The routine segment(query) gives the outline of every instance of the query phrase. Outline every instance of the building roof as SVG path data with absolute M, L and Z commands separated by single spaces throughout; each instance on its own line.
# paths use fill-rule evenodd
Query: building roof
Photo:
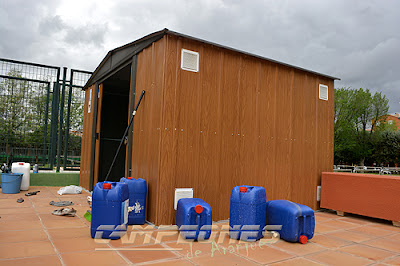
M 338 78 L 303 68 L 278 61 L 236 49 L 211 42 L 190 36 L 169 30 L 166 27 L 165 29 L 152 33 L 137 40 L 109 51 L 105 57 L 96 69 L 84 87 L 84 90 L 96 82 L 105 80 L 108 77 L 112 75 L 131 63 L 132 57 L 153 43 L 159 40 L 168 34 L 192 40 L 211 45 L 232 51 L 253 57 L 265 60 L 300 70 L 336 80 L 341 80 Z

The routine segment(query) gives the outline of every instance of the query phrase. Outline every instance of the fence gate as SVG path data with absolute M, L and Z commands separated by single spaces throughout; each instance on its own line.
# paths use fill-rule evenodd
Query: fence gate
M 37 163 L 41 169 L 52 169 L 56 164 L 58 172 L 61 165 L 66 169 L 79 169 L 80 161 L 80 145 L 82 133 L 82 126 L 84 98 L 83 87 L 90 76 L 91 72 L 71 69 L 70 74 L 70 80 L 66 80 L 67 68 L 61 71 L 60 67 L 31 63 L 0 58 L 0 162 L 24 161 L 33 164 Z M 59 77 L 63 71 L 63 79 Z

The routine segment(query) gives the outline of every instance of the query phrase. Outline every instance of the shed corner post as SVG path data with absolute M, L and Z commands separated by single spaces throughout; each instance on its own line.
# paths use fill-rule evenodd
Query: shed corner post
M 136 86 L 137 66 L 137 54 L 135 54 L 132 58 L 131 72 L 130 91 L 129 113 L 128 118 L 129 120 L 135 107 Z M 131 176 L 132 155 L 133 145 L 133 131 L 134 121 L 133 121 L 131 126 L 128 130 L 128 136 L 127 147 L 126 158 L 125 177 L 127 177 Z
M 98 89 L 99 85 L 97 81 L 95 84 L 93 99 L 93 110 L 92 131 L 91 141 L 90 154 L 90 159 L 89 180 L 89 190 L 93 190 L 94 174 L 95 155 L 96 137 L 97 118 L 98 108 Z

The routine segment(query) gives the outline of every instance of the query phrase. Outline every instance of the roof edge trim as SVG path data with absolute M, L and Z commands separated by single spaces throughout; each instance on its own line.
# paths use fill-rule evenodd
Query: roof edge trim
M 315 74 L 336 80 L 340 80 L 340 78 L 332 76 L 318 72 L 304 68 L 286 63 L 272 59 L 258 55 L 247 52 L 234 48 L 215 43 L 198 38 L 183 34 L 166 29 L 165 28 L 167 34 L 189 39 L 207 44 L 225 49 L 235 52 L 243 54 L 249 56 L 265 60 L 282 65 L 294 68 L 303 71 Z
M 139 39 L 127 44 L 121 46 L 109 51 L 98 66 L 96 68 L 92 75 L 87 82 L 83 88 L 83 90 L 85 90 L 106 74 L 107 74 L 107 72 L 99 77 L 97 77 L 97 76 L 102 68 L 108 60 L 113 54 L 126 48 L 132 46 L 139 44 L 147 40 L 154 38 L 156 39 L 156 41 L 164 36 L 168 31 L 169 30 L 165 28 L 165 29 L 149 34 Z M 147 47 L 147 46 L 140 49 L 141 50 L 134 52 L 136 53 L 140 52 L 142 50 Z M 129 58 L 127 57 L 124 61 L 129 60 Z M 130 57 L 134 56 L 132 55 L 128 56 Z
M 127 48 L 133 46 L 135 46 L 149 40 L 154 39 L 149 44 L 143 47 L 138 47 L 140 48 L 133 53 L 136 54 L 140 52 L 154 42 L 157 41 L 167 34 L 180 37 L 210 45 L 242 54 L 264 60 L 269 61 L 281 65 L 289 67 L 302 71 L 325 77 L 331 79 L 336 80 L 340 80 L 340 78 L 321 73 L 311 70 L 272 59 L 240 50 L 208 41 L 198 38 L 183 34 L 164 28 L 164 29 L 147 35 L 137 40 L 121 46 L 109 51 L 95 70 L 92 75 L 83 88 L 84 91 L 90 86 L 103 77 L 113 69 L 107 71 L 99 76 L 98 76 L 100 71 L 106 63 L 114 54 Z M 134 54 L 130 54 L 122 61 L 126 62 Z

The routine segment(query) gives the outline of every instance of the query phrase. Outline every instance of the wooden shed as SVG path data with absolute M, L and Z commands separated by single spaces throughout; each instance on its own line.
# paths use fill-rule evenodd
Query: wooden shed
M 214 220 L 229 219 L 230 192 L 234 186 L 245 184 L 265 187 L 268 199 L 286 199 L 318 209 L 317 188 L 321 179 L 321 172 L 332 171 L 333 165 L 334 82 L 337 78 L 240 51 L 164 29 L 110 51 L 97 68 L 84 88 L 86 92 L 81 161 L 80 185 L 91 190 L 96 182 L 103 181 L 105 177 L 138 98 L 142 91 L 146 91 L 126 141 L 120 153 L 109 179 L 116 181 L 123 176 L 142 177 L 148 182 L 147 220 L 158 225 L 175 223 L 174 197 L 175 188 L 193 188 L 194 197 L 202 198 L 212 206 Z

